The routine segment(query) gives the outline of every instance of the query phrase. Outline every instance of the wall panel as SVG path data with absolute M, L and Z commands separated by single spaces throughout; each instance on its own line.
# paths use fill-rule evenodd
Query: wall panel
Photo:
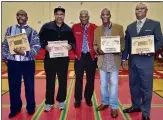
M 39 31 L 40 27 L 46 22 L 53 20 L 54 20 L 54 8 L 60 6 L 65 8 L 66 10 L 65 22 L 70 26 L 71 26 L 75 23 L 79 22 L 79 12 L 84 9 L 88 10 L 90 14 L 90 22 L 92 22 L 98 25 L 102 24 L 100 16 L 102 8 L 106 8 L 110 9 L 112 17 L 111 16 L 111 21 L 117 23 L 118 23 L 124 26 L 124 30 L 126 29 L 127 25 L 136 20 L 135 13 L 135 7 L 138 2 L 2 2 L 2 39 L 3 41 L 4 34 L 7 27 L 16 23 L 17 23 L 16 18 L 16 13 L 19 9 L 23 9 L 27 11 L 29 18 L 28 24 L 38 31 Z M 160 21 L 162 27 L 163 29 L 163 17 L 162 13 L 163 9 L 163 2 L 145 2 L 147 5 L 149 10 L 148 11 L 147 17 L 156 20 Z

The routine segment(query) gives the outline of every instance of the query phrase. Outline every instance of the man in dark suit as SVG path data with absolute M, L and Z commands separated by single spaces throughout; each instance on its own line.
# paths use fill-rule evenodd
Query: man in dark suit
M 132 55 L 131 52 L 131 43 L 132 37 L 136 37 L 150 35 L 154 35 L 154 41 L 155 51 L 157 51 L 161 46 L 163 42 L 163 37 L 161 32 L 160 23 L 156 21 L 146 18 L 146 15 L 148 10 L 146 5 L 142 3 L 141 3 L 136 6 L 136 8 L 135 12 L 137 20 L 131 24 L 127 26 L 125 41 L 126 39 L 125 45 L 125 49 L 122 56 L 122 67 L 125 68 L 126 64 L 127 57 L 129 56 L 129 81 L 131 97 L 132 105 L 131 107 L 124 110 L 124 113 L 142 112 L 142 120 L 150 120 L 149 115 L 150 117 L 150 112 L 152 96 L 153 80 L 154 59 L 154 54 L 146 54 L 142 52 L 136 55 Z

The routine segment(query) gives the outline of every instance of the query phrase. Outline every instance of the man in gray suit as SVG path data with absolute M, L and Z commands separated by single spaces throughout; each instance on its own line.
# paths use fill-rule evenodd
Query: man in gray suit
M 163 37 L 161 31 L 160 22 L 156 21 L 146 18 L 146 15 L 148 10 L 146 5 L 142 3 L 141 3 L 136 6 L 136 8 L 135 12 L 137 20 L 129 25 L 128 26 L 126 31 L 125 42 L 125 49 L 122 56 L 122 66 L 124 69 L 126 65 L 126 61 L 129 55 L 129 82 L 131 97 L 132 105 L 131 107 L 124 110 L 124 113 L 142 112 L 142 120 L 150 120 L 149 115 L 150 117 L 150 112 L 152 96 L 153 80 L 154 59 L 154 54 L 146 54 L 142 52 L 136 55 L 131 55 L 131 43 L 132 37 L 136 37 L 150 35 L 154 35 L 155 52 L 156 51 L 161 47 L 161 46 L 163 42 Z

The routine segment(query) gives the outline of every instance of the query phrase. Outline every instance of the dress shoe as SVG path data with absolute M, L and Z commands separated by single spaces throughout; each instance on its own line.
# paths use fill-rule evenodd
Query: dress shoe
M 109 105 L 106 105 L 103 104 L 99 105 L 96 109 L 97 111 L 101 111 L 107 108 L 108 108 Z
M 79 101 L 75 101 L 74 106 L 75 108 L 79 108 L 81 104 L 81 102 Z
M 35 110 L 31 110 L 33 111 L 28 111 L 29 116 L 30 115 L 33 115 L 35 112 Z
M 21 109 L 15 112 L 10 112 L 9 116 L 7 117 L 11 118 L 17 115 L 21 110 Z
M 118 113 L 117 109 L 111 109 L 111 117 L 113 118 L 117 118 L 118 117 Z
M 147 117 L 142 116 L 142 120 L 151 120 L 149 119 L 151 118 Z
M 90 108 L 92 105 L 92 101 L 86 101 L 86 103 Z
M 141 112 L 141 109 L 139 108 L 135 108 L 132 107 L 128 108 L 122 111 L 125 113 L 130 113 L 137 112 Z

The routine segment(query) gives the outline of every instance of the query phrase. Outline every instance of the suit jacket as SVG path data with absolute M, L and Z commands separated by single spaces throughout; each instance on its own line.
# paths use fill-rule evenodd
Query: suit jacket
M 154 35 L 154 41 L 155 47 L 155 51 L 159 50 L 159 49 L 163 43 L 163 37 L 161 31 L 160 23 L 157 21 L 152 20 L 150 19 L 146 19 L 145 23 L 144 24 L 139 33 L 138 35 L 137 32 L 137 28 L 136 30 L 137 21 L 133 22 L 132 24 L 128 25 L 126 32 L 125 39 L 125 49 L 123 53 L 122 58 L 124 60 L 126 60 L 129 54 L 129 67 L 133 67 L 135 64 L 138 68 L 142 69 L 140 68 L 144 69 L 153 68 L 154 64 L 154 55 L 152 54 L 149 55 L 151 56 L 147 56 L 143 55 L 144 56 L 136 55 L 131 55 L 131 41 L 132 39 L 130 38 L 134 37 L 150 35 Z
M 77 59 L 80 60 L 81 55 L 82 51 L 83 38 L 84 30 L 83 25 L 82 27 L 81 23 L 76 23 L 78 24 L 74 24 L 72 27 L 72 31 L 73 30 L 76 41 L 76 47 L 74 51 L 75 54 Z M 94 30 L 98 27 L 94 24 L 90 23 L 89 26 L 88 26 L 86 31 L 88 43 L 89 49 L 89 50 L 90 53 L 93 61 L 95 58 L 95 52 L 93 48 L 94 34 Z
M 122 25 L 112 23 L 112 31 L 111 35 L 114 36 L 120 36 L 121 51 L 122 50 L 123 52 L 124 46 L 124 35 L 123 26 L 120 26 Z M 97 27 L 94 33 L 94 44 L 93 42 L 95 52 L 97 53 L 97 48 L 101 48 L 101 36 L 104 36 L 104 32 L 102 24 L 101 26 Z M 120 68 L 121 62 L 121 54 L 114 54 L 115 63 L 118 70 Z M 98 59 L 97 62 L 98 68 L 101 68 L 102 67 L 103 59 L 103 55 L 97 55 Z

